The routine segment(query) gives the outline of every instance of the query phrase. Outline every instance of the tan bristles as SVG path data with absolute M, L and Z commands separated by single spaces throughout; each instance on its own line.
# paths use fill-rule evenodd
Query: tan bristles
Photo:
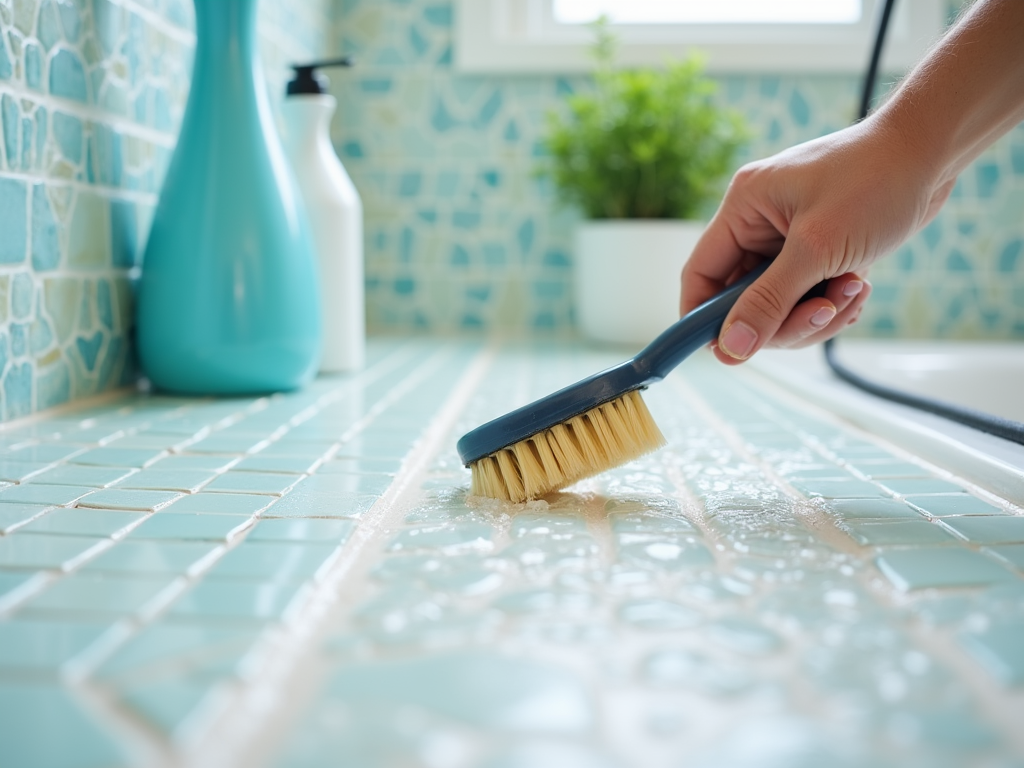
M 666 442 L 638 391 L 633 391 L 473 463 L 471 493 L 516 502 L 531 500 L 632 460 L 663 446 Z

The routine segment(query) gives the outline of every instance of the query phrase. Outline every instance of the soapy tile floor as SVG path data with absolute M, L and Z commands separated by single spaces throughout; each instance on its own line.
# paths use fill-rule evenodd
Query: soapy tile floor
M 1024 766 L 1024 518 L 1022 510 L 860 434 L 751 377 L 698 359 L 645 396 L 671 445 L 651 456 L 552 497 L 516 507 L 466 496 L 468 472 L 459 465 L 453 443 L 465 430 L 618 360 L 610 354 L 557 345 L 485 347 L 457 343 L 377 341 L 362 375 L 321 379 L 300 394 L 218 401 L 131 396 L 10 427 L 0 441 L 0 764 L 14 768 L 154 765 L 493 768 L 904 766 Z

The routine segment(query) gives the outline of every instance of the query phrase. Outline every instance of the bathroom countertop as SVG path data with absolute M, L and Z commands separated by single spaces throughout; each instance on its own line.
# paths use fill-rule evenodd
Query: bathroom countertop
M 655 454 L 542 500 L 516 506 L 467 496 L 468 475 L 454 452 L 457 436 L 480 423 L 619 360 L 614 354 L 557 343 L 482 345 L 465 342 L 377 340 L 360 375 L 321 378 L 302 392 L 268 397 L 211 400 L 125 394 L 5 426 L 0 438 L 0 764 L 14 768 L 148 766 L 519 768 L 849 766 L 1017 766 L 1024 754 L 1024 489 L 1002 493 L 862 428 L 864 422 L 820 408 L 781 379 L 720 367 L 700 355 L 644 396 L 670 444 Z

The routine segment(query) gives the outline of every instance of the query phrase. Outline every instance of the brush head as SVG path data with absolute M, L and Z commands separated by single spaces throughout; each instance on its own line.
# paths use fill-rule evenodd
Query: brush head
M 663 446 L 666 442 L 638 391 L 634 390 L 573 417 L 471 463 L 472 478 L 471 493 L 519 503 L 533 499 L 632 460 Z

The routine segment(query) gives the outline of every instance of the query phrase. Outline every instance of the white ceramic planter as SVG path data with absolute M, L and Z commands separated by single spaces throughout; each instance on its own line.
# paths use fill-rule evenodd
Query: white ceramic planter
M 587 338 L 601 342 L 637 345 L 647 344 L 678 318 L 681 270 L 705 228 L 704 222 L 676 220 L 596 220 L 581 223 L 577 228 L 575 242 L 575 284 L 577 317 L 580 329 Z

